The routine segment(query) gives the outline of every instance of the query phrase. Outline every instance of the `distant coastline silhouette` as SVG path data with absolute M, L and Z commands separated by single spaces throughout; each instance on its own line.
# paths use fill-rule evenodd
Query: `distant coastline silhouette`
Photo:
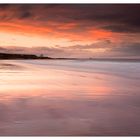
M 18 54 L 12 53 L 14 54 L 10 53 L 0 53 L 0 59 L 52 59 L 50 57 L 46 57 L 42 55 L 38 56 L 33 54 Z

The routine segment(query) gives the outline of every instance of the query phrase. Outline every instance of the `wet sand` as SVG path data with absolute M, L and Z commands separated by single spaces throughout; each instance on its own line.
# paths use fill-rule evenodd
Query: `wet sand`
M 0 135 L 3 136 L 127 136 L 131 135 L 136 136 L 140 135 L 140 122 L 139 118 L 140 114 L 140 90 L 139 86 L 140 82 L 140 62 L 107 62 L 89 61 L 67 60 L 1 60 L 0 63 Z

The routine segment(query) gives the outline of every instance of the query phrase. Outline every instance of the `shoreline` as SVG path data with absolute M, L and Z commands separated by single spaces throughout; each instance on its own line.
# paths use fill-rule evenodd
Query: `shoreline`
M 99 61 L 103 62 L 101 61 L 106 62 L 104 61 L 109 62 L 109 61 L 112 62 L 140 62 L 140 59 L 125 59 L 127 58 L 123 59 L 119 59 L 113 58 L 114 59 L 110 58 L 95 58 L 91 59 L 85 58 L 86 59 L 80 58 L 47 58 L 43 57 L 45 58 L 0 58 L 0 60 L 71 60 L 86 61 Z

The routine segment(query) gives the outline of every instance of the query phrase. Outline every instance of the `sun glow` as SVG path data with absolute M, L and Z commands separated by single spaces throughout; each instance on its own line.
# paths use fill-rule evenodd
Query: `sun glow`
M 53 38 L 45 36 L 37 36 L 39 35 L 35 36 L 35 35 L 33 36 L 29 34 L 29 35 L 20 34 L 14 33 L 4 32 L 0 32 L 0 46 L 18 46 L 27 47 L 31 47 L 36 46 L 34 47 L 41 46 L 45 46 L 52 47 L 57 45 L 68 46 L 71 44 L 73 44 L 71 41 L 71 43 L 67 40 L 69 39 L 61 39 Z

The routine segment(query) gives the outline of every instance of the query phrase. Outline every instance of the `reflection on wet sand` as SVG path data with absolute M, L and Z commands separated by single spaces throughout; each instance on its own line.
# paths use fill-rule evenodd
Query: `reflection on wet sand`
M 4 61 L 0 66 L 0 135 L 75 135 L 81 135 L 79 136 L 91 135 L 140 135 L 140 123 L 139 118 L 140 112 L 139 83 L 139 79 L 131 78 L 126 78 L 130 76 L 129 72 L 123 76 L 119 76 L 105 73 L 91 72 L 81 71 L 85 64 L 78 69 L 71 65 L 71 67 L 55 67 L 55 62 L 48 61 L 49 64 L 39 65 L 36 63 L 29 63 L 22 61 Z M 105 66 L 109 66 L 120 65 L 118 64 L 111 64 L 106 62 Z M 139 63 L 135 64 L 131 64 L 131 67 L 140 67 Z M 72 62 L 64 61 L 60 61 L 63 65 Z M 104 62 L 99 62 L 94 65 L 99 65 L 103 66 Z M 131 75 L 136 72 L 131 70 Z M 112 72 L 117 72 L 119 68 L 115 70 Z M 77 62 L 81 65 L 82 62 Z M 137 77 L 140 75 L 137 72 Z M 22 69 L 18 68 L 22 66 Z M 120 71 L 118 74 L 122 74 Z
M 0 63 L 0 69 L 4 70 L 9 69 L 14 69 L 15 70 L 16 69 L 20 69 L 24 67 L 14 64 L 6 63 Z

